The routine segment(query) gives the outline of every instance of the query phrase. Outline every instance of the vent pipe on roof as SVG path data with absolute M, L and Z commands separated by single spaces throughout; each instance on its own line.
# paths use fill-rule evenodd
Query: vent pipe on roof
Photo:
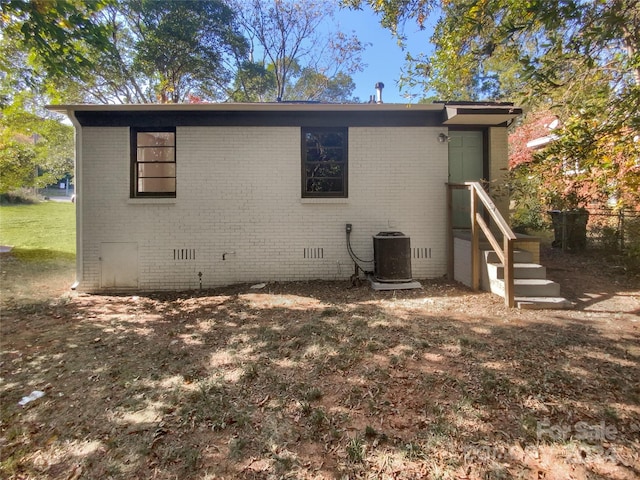
M 382 91 L 385 85 L 381 82 L 379 82 L 375 84 L 376 94 L 376 103 L 380 104 L 383 103 L 382 96 Z

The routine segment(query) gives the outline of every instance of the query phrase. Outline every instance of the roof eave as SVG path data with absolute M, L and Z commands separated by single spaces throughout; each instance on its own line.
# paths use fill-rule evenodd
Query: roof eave
M 497 126 L 505 124 L 511 121 L 522 114 L 522 108 L 509 105 L 502 106 L 500 105 L 463 105 L 459 106 L 455 105 L 446 105 L 444 124 L 453 126 L 462 125 L 470 125 Z
M 234 112 L 255 111 L 275 112 L 292 111 L 302 112 L 307 111 L 411 111 L 441 111 L 444 106 L 436 104 L 408 104 L 394 103 L 372 104 L 365 103 L 359 104 L 305 103 L 272 102 L 274 103 L 210 103 L 188 104 L 121 104 L 117 105 L 91 104 L 78 104 L 46 105 L 47 110 L 65 114 L 74 111 L 116 111 L 133 112 L 142 111 L 172 112 L 183 111 L 230 111 Z

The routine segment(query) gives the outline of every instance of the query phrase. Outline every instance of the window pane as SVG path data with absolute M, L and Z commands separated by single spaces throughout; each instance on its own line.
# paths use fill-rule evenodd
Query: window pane
M 176 167 L 175 163 L 138 163 L 138 173 L 139 177 L 176 177 Z
M 342 178 L 333 179 L 321 178 L 311 178 L 307 180 L 306 186 L 306 190 L 308 193 L 312 193 L 331 192 L 338 193 L 343 191 L 343 185 Z
M 340 133 L 315 133 L 307 132 L 305 137 L 306 141 L 306 161 L 344 161 L 344 135 Z
M 136 141 L 132 155 L 133 168 L 132 189 L 132 195 L 168 197 L 166 196 L 175 196 L 176 190 L 176 136 L 175 129 L 161 127 L 158 131 L 137 131 L 132 127 L 132 140 Z
M 338 178 L 342 177 L 343 173 L 343 166 L 340 164 L 333 164 L 320 163 L 316 164 L 307 164 L 306 174 L 309 179 L 317 177 L 325 177 Z
M 326 147 L 344 147 L 344 134 L 340 132 L 330 132 L 319 135 L 322 144 Z
M 303 163 L 302 176 L 303 196 L 326 197 L 347 197 L 347 167 L 348 161 L 347 154 L 348 132 L 347 128 L 303 128 L 302 149 Z
M 137 145 L 150 147 L 157 146 L 175 146 L 175 132 L 137 132 Z
M 321 148 L 315 148 L 307 150 L 307 161 L 324 161 L 339 162 L 343 161 L 344 157 L 344 150 L 340 148 L 327 148 L 323 147 Z
M 138 178 L 138 192 L 143 193 L 172 193 L 176 191 L 176 178 Z
M 137 150 L 137 161 L 154 162 L 173 162 L 175 158 L 175 147 L 146 147 L 140 148 L 140 146 Z
M 319 145 L 326 147 L 338 147 L 343 148 L 345 145 L 345 136 L 343 132 L 306 132 L 305 137 L 307 147 L 315 147 Z

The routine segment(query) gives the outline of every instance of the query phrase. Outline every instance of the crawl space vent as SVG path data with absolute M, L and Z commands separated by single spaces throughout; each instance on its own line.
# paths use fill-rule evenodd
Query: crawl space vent
M 176 260 L 195 260 L 196 258 L 196 250 L 194 249 L 173 249 L 173 259 Z
M 310 248 L 304 248 L 303 257 L 305 259 L 323 259 L 324 257 L 324 249 L 320 247 L 314 247 Z
M 412 258 L 417 259 L 430 259 L 431 257 L 431 248 L 425 247 L 421 247 L 417 248 L 412 248 Z

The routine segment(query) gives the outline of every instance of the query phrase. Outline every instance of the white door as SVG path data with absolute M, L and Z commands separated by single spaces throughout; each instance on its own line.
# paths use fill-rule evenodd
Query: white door
M 484 179 L 484 136 L 482 131 L 449 131 L 449 183 L 462 183 L 470 181 L 478 181 Z M 470 228 L 470 193 L 465 190 L 453 190 L 453 228 Z
M 134 242 L 106 242 L 101 244 L 101 288 L 124 289 L 138 288 L 138 244 Z

